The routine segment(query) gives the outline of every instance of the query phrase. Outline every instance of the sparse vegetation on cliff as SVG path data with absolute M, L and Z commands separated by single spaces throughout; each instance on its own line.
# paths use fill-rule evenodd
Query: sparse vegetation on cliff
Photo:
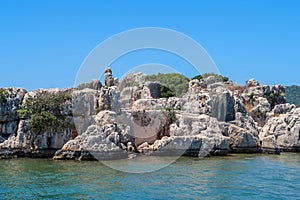
M 192 78 L 192 80 L 197 79 L 199 80 L 204 79 L 210 76 L 215 76 L 218 81 L 225 82 L 229 81 L 229 79 L 230 78 L 226 77 L 213 73 L 205 73 L 201 75 L 198 75 Z
M 8 94 L 6 90 L 7 89 L 0 88 L 0 106 L 6 104 L 7 100 L 7 94 Z
M 176 114 L 174 109 L 172 108 L 165 108 L 165 114 L 167 118 L 169 124 L 171 124 L 175 122 L 176 120 Z
M 161 95 L 163 98 L 167 98 L 176 96 L 174 92 L 169 88 L 163 85 L 162 85 L 160 89 Z
M 173 73 L 165 74 L 159 73 L 156 75 L 150 75 L 146 77 L 146 80 L 149 81 L 156 81 L 160 82 L 163 86 L 161 89 L 161 93 L 162 97 L 169 97 L 173 96 L 182 97 L 187 91 L 188 90 L 189 78 L 177 73 Z
M 55 129 L 56 130 L 60 130 L 66 128 L 70 125 L 68 120 L 67 115 L 62 113 L 62 106 L 66 104 L 67 101 L 71 101 L 72 97 L 68 92 L 51 93 L 44 91 L 36 97 L 27 99 L 25 103 L 22 105 L 18 111 L 18 114 L 21 119 L 29 119 L 29 124 L 34 133 L 39 134 L 43 132 Z

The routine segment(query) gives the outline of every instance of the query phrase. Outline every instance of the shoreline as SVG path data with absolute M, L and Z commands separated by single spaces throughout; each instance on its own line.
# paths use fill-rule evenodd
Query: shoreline
M 254 79 L 248 80 L 245 86 L 240 86 L 219 75 L 209 74 L 198 76 L 194 79 L 190 80 L 179 74 L 151 75 L 151 81 L 146 74 L 134 72 L 127 75 L 120 81 L 113 77 L 111 69 L 107 68 L 105 74 L 105 86 L 97 79 L 70 89 L 63 89 L 37 90 L 29 92 L 21 88 L 0 89 L 0 157 L 4 158 L 21 157 L 50 157 L 61 160 L 96 160 L 97 156 L 106 159 L 113 157 L 127 157 L 132 154 L 158 155 L 171 154 L 195 157 L 224 156 L 231 153 L 267 153 L 276 154 L 280 152 L 300 152 L 300 108 L 286 102 L 285 95 L 285 88 L 281 85 L 267 86 L 261 85 Z M 165 78 L 180 81 L 177 85 L 164 86 L 163 82 Z M 170 88 L 175 87 L 182 84 L 179 98 Z

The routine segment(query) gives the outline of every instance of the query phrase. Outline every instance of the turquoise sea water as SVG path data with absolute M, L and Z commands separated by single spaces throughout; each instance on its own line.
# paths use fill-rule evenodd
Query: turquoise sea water
M 284 153 L 280 155 L 236 155 L 225 157 L 217 157 L 200 159 L 190 158 L 181 158 L 170 165 L 160 170 L 153 172 L 136 174 L 117 171 L 110 168 L 99 162 L 57 161 L 42 159 L 24 159 L 0 160 L 0 199 L 113 199 L 189 199 L 300 199 L 300 154 L 288 153 Z M 149 159 L 145 158 L 139 163 L 138 167 L 143 168 L 153 164 L 155 158 Z M 122 161 L 119 165 L 126 165 L 126 161 Z M 128 161 L 128 165 L 133 161 Z M 159 164 L 159 160 L 155 164 Z

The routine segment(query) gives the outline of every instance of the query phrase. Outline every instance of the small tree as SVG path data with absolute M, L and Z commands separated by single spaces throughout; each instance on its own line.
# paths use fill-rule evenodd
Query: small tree
M 71 95 L 67 91 L 56 93 L 50 93 L 45 91 L 41 93 L 36 97 L 27 99 L 25 103 L 21 105 L 18 111 L 18 116 L 22 119 L 28 119 L 30 127 L 34 133 L 39 134 L 46 131 L 51 130 L 57 131 L 61 130 L 70 126 L 69 120 L 65 114 L 61 114 L 62 106 L 71 101 Z

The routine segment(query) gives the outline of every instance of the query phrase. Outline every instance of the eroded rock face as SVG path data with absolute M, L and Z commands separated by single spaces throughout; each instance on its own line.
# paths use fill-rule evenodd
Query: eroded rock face
M 66 159 L 87 160 L 95 160 L 119 158 L 125 156 L 125 152 L 126 146 L 122 142 L 122 135 L 119 130 L 117 126 L 112 124 L 108 124 L 101 127 L 96 125 L 93 125 L 88 128 L 87 131 L 66 143 L 60 150 L 55 153 L 54 159 Z
M 278 150 L 283 151 L 300 151 L 300 109 L 296 108 L 288 113 L 280 115 L 280 116 L 269 119 L 259 135 L 262 145 L 263 150 L 268 151 Z
M 93 80 L 89 83 L 83 83 L 77 86 L 76 89 L 79 90 L 87 89 L 100 90 L 102 86 L 101 82 L 99 81 L 101 80 Z
M 9 88 L 5 89 L 1 89 L 0 92 L 0 137 L 4 140 L 8 139 L 9 137 L 13 136 L 17 133 L 18 121 L 19 119 L 17 111 L 19 108 L 27 91 L 25 89 L 19 88 Z
M 277 116 L 282 115 L 280 114 L 285 114 L 291 111 L 297 107 L 293 104 L 285 103 L 287 104 L 280 104 L 275 106 L 273 110 L 274 115 Z
M 99 98 L 97 98 L 97 102 L 99 110 L 111 110 L 117 112 L 117 113 L 120 112 L 121 107 L 120 100 L 120 93 L 116 86 L 112 86 L 114 87 L 104 88 L 101 90 L 100 91 Z
M 203 80 L 193 79 L 195 80 L 191 80 L 189 83 L 189 86 L 187 94 L 197 94 L 201 92 L 203 92 L 201 91 L 207 88 L 207 85 L 205 81 Z
M 56 126 L 50 127 L 46 129 L 42 129 L 34 132 L 30 126 L 29 121 L 26 117 L 19 119 L 16 128 L 16 132 L 0 144 L 0 148 L 10 150 L 16 152 L 16 156 L 23 155 L 21 156 L 44 157 L 48 157 L 54 154 L 55 150 L 60 148 L 69 140 L 78 133 L 73 125 L 72 108 L 72 104 L 70 99 L 66 99 L 64 103 L 60 104 L 59 107 L 55 107 L 55 112 L 52 113 L 56 116 L 64 116 L 70 124 L 66 127 L 62 128 Z M 23 106 L 28 101 L 32 99 L 37 99 L 43 97 L 44 100 L 49 97 L 53 98 L 53 95 L 59 95 L 71 92 L 71 90 L 67 90 L 53 89 L 47 90 L 39 89 L 25 94 L 22 103 Z M 52 107 L 48 104 L 44 106 Z
M 112 70 L 109 68 L 108 67 L 105 71 L 105 85 L 109 87 L 114 86 L 115 81 L 114 80 L 112 73 Z
M 120 96 L 120 100 L 122 109 L 131 109 L 133 103 L 138 100 L 141 99 L 157 99 L 161 97 L 161 93 L 160 90 L 161 84 L 157 82 L 146 82 L 141 85 L 137 85 L 139 83 L 136 83 L 136 85 L 129 87 L 126 87 L 122 89 Z
M 230 137 L 230 146 L 231 152 L 238 153 L 256 153 L 261 152 L 258 136 L 258 132 L 255 133 L 250 129 L 241 128 L 235 125 L 231 124 L 223 124 L 223 132 L 225 135 Z
M 271 110 L 271 106 L 266 98 L 260 97 L 258 97 L 256 101 L 258 102 L 256 106 L 255 106 L 249 111 L 249 115 L 257 122 L 260 127 L 264 126 L 268 117 L 268 114 Z
M 262 86 L 255 84 L 248 87 L 246 87 L 246 88 L 242 95 L 243 101 L 248 103 L 251 102 L 255 107 L 259 102 L 255 101 L 260 97 L 266 98 L 272 109 L 276 106 L 274 105 L 282 104 L 286 103 L 285 94 L 285 87 L 281 85 L 267 86 Z M 256 86 L 253 85 L 258 85 Z
M 204 92 L 206 93 L 200 92 L 202 93 L 188 95 L 189 93 L 177 102 L 182 102 L 177 104 L 178 110 L 181 110 L 187 113 L 196 114 L 205 114 L 210 115 L 212 107 L 211 106 L 211 98 L 209 94 L 210 93 Z
M 258 81 L 254 79 L 251 79 L 246 82 L 246 86 L 247 88 L 260 86 L 259 82 Z
M 151 95 L 149 88 L 143 85 L 141 86 L 127 87 L 123 89 L 120 95 L 121 98 L 120 101 L 122 109 L 126 109 L 129 110 L 131 109 L 132 105 L 136 100 L 143 99 L 148 99 L 152 98 Z
M 28 120 L 21 120 L 19 124 L 18 130 L 16 136 L 12 136 L 7 140 L 0 144 L 0 149 L 4 149 L 13 150 L 17 152 L 22 152 L 22 155 L 33 157 L 48 157 L 53 155 L 56 150 L 62 148 L 63 145 L 72 138 L 73 132 L 72 134 L 73 129 L 67 129 L 60 131 L 50 131 L 39 134 L 32 132 L 29 125 Z
M 181 98 L 176 97 L 162 98 L 160 92 L 161 84 L 157 82 L 146 82 L 146 74 L 138 73 L 127 74 L 120 83 L 112 75 L 111 69 L 107 69 L 105 75 L 105 86 L 96 80 L 90 83 L 82 84 L 76 88 L 67 90 L 72 96 L 72 100 L 61 104 L 56 115 L 66 117 L 76 128 L 71 126 L 60 130 L 52 129 L 36 133 L 31 130 L 27 119 L 19 119 L 16 110 L 29 99 L 38 97 L 42 92 L 57 93 L 64 92 L 60 89 L 36 90 L 28 93 L 22 89 L 10 89 L 6 95 L 5 101 L 0 95 L 0 149 L 6 152 L 0 156 L 14 156 L 16 151 L 26 154 L 37 154 L 42 151 L 47 151 L 47 157 L 59 148 L 55 155 L 55 159 L 68 159 L 87 160 L 126 157 L 125 152 L 139 152 L 147 154 L 185 155 L 198 157 L 214 155 L 225 155 L 230 152 L 239 153 L 252 153 L 267 150 L 300 151 L 300 110 L 289 104 L 285 104 L 284 87 L 280 85 L 270 86 L 262 86 L 254 79 L 248 81 L 244 87 L 231 82 L 223 83 L 213 76 L 200 80 L 190 80 L 188 92 Z
M 155 141 L 154 145 L 144 146 L 140 148 L 141 151 L 149 154 L 150 153 L 154 155 L 160 155 L 179 156 L 183 155 L 197 157 L 205 157 L 213 155 L 226 155 L 228 151 L 229 139 L 227 138 L 223 139 L 217 138 L 211 138 L 199 135 L 194 136 L 178 136 L 164 137 L 160 140 Z
M 131 87 L 138 86 L 136 87 L 143 85 L 146 81 L 146 77 L 147 75 L 143 73 L 138 72 L 135 72 L 128 74 L 121 80 L 118 89 L 122 92 L 123 89 L 127 87 Z
M 196 156 L 200 157 L 212 155 L 224 155 L 228 153 L 229 147 L 229 137 L 223 136 L 219 128 L 217 120 L 206 115 L 181 114 L 177 114 L 176 117 L 177 121 L 170 125 L 170 137 L 164 137 L 160 140 L 155 141 L 153 145 L 145 146 L 139 149 L 146 152 L 153 151 L 159 154 L 168 154 Z
M 153 144 L 155 140 L 159 139 L 163 136 L 167 134 L 168 128 L 168 111 L 162 105 L 159 100 L 151 99 L 141 99 L 136 101 L 132 107 L 132 121 L 133 121 L 135 141 L 136 145 L 139 145 L 145 142 L 150 143 L 148 144 Z
M 220 121 L 226 121 L 224 122 L 233 121 L 235 118 L 235 110 L 234 108 L 235 104 L 235 100 L 231 93 L 227 90 L 222 90 L 220 87 L 220 90 L 216 90 L 212 95 L 211 108 L 212 110 L 210 115 L 216 118 Z

